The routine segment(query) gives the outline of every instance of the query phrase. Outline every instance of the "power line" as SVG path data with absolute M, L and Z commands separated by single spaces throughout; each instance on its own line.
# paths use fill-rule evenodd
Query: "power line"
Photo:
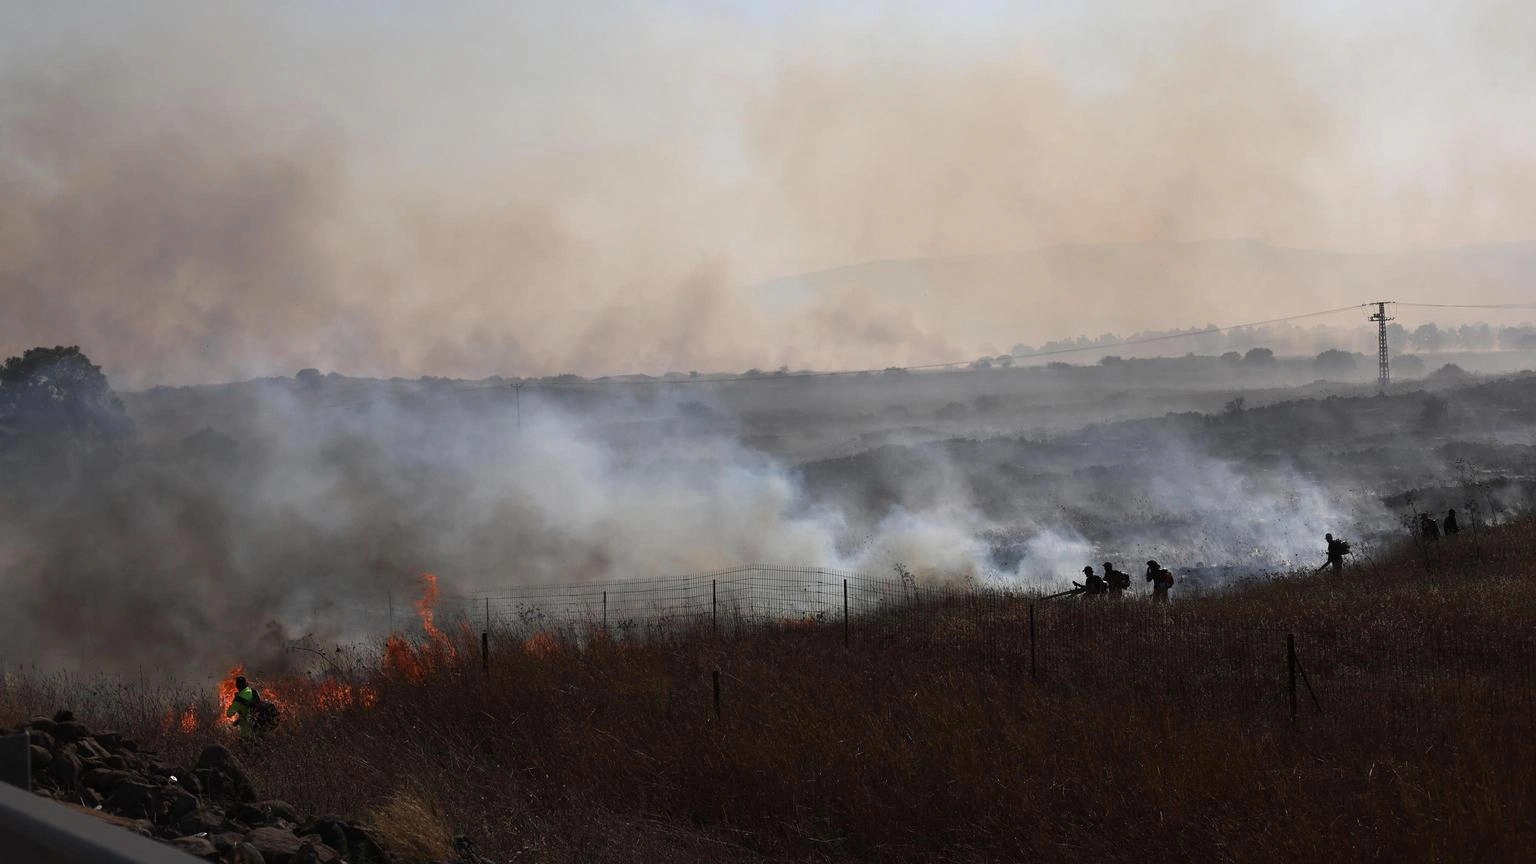
M 1536 303 L 1517 304 L 1444 304 L 1399 302 L 1395 305 L 1404 307 L 1433 308 L 1472 309 L 1536 309 Z

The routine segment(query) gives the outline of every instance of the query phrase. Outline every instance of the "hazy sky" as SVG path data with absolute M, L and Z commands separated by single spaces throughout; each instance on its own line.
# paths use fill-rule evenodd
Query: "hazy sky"
M 979 348 L 922 303 L 883 301 L 877 287 L 779 316 L 761 310 L 744 287 L 775 277 L 873 259 L 1009 253 L 1055 244 L 1255 238 L 1274 243 L 1359 252 L 1536 239 L 1536 5 L 1525 3 L 1199 3 L 466 3 L 56 4 L 0 2 L 0 354 L 43 343 L 79 343 L 126 385 L 221 380 L 315 366 L 357 374 L 522 374 L 924 362 Z M 1057 309 L 1018 315 L 1018 342 L 1084 332 L 1250 319 L 1297 311 L 1298 297 L 1238 286 L 1220 297 L 1174 289 L 1157 298 L 1158 320 L 1114 321 L 1078 321 Z M 927 298 L 935 308 L 964 296 Z

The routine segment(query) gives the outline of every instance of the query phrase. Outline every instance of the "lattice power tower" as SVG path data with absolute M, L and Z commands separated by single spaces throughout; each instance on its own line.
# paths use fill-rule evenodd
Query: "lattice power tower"
M 1367 319 L 1378 324 L 1378 383 L 1380 392 L 1385 394 L 1390 383 L 1390 375 L 1387 333 L 1387 323 L 1395 319 L 1395 314 L 1389 314 L 1387 306 L 1393 306 L 1392 312 L 1395 313 L 1395 303 L 1391 301 L 1378 301 L 1373 304 L 1378 310 Z

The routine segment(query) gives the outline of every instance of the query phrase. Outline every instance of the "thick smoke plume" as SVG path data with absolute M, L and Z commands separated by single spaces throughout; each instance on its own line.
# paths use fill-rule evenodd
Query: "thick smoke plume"
M 1529 159 L 1518 145 L 1536 131 L 1536 102 L 1527 98 L 1534 16 L 1509 4 L 1461 6 L 1453 17 L 1393 9 L 1335 15 L 1308 8 L 1222 11 L 1179 1 L 1156 13 L 900 12 L 786 9 L 761 17 L 662 4 L 589 11 L 534 5 L 383 10 L 242 10 L 167 2 L 149 10 L 11 7 L 0 20 L 0 350 L 50 344 L 86 344 L 121 387 L 231 380 L 316 366 L 352 374 L 459 375 L 901 365 L 964 358 L 1065 334 L 1244 320 L 1357 302 L 1374 281 L 1276 271 L 1262 253 L 1234 268 L 1224 257 L 1155 244 L 1129 266 L 1113 248 L 1080 262 L 1059 251 L 964 283 L 925 282 L 913 293 L 865 278 L 795 303 L 762 300 L 744 287 L 775 277 L 869 260 L 1020 252 L 1052 244 L 1155 243 L 1234 237 L 1357 252 L 1526 239 L 1536 224 Z M 1457 270 L 1396 285 L 1400 292 L 1435 292 L 1472 278 Z M 1490 300 L 1516 299 L 1524 283 L 1513 276 L 1475 285 Z
M 754 562 L 835 567 L 888 576 L 899 562 L 926 582 L 985 583 L 1021 588 L 1058 587 L 1100 553 L 1131 561 L 1151 555 L 1282 567 L 1313 558 L 1321 531 L 1381 519 L 1368 500 L 1340 498 L 1285 470 L 1248 479 L 1169 440 L 1141 487 L 1154 493 L 1146 502 L 1115 502 L 1125 485 L 1083 478 L 1060 480 L 1052 497 L 981 501 L 958 467 L 938 457 L 878 479 L 889 485 L 908 484 L 894 504 L 875 506 L 808 494 L 801 472 L 742 444 L 722 408 L 698 393 L 633 394 L 586 404 L 559 391 L 524 394 L 520 414 L 507 388 L 456 393 L 445 387 L 276 379 L 229 388 L 219 399 L 227 419 L 172 446 L 144 447 L 139 459 L 106 476 L 31 491 L 26 507 L 8 507 L 0 542 L 0 578 L 11 601 L 0 619 L 0 655 L 16 660 L 210 671 L 239 661 L 269 665 L 284 660 L 283 646 L 306 634 L 324 642 L 378 635 L 376 614 L 392 594 L 403 613 L 422 572 L 437 573 L 447 594 L 468 596 L 522 586 L 632 579 L 703 571 Z M 1101 511 L 1107 524 L 1093 524 L 1063 504 Z M 188 391 L 159 391 L 144 398 L 187 400 Z

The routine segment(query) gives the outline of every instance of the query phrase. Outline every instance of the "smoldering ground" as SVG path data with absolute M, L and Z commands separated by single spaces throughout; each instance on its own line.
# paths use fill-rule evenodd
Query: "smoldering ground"
M 884 502 L 808 491 L 806 472 L 742 444 L 730 416 L 702 387 L 590 391 L 528 388 L 518 405 L 509 389 L 319 378 L 266 380 L 202 391 L 158 391 L 145 397 L 219 406 L 211 427 L 180 439 L 140 444 L 138 459 L 64 489 L 44 483 L 7 503 L 0 542 L 0 577 L 7 595 L 0 654 L 60 666 L 218 670 L 235 661 L 281 663 L 285 644 L 306 633 L 323 642 L 371 636 L 358 610 L 413 596 L 420 573 L 435 572 L 447 594 L 469 595 L 521 586 L 620 580 L 695 572 L 754 562 L 833 567 L 887 576 L 899 561 L 925 581 L 982 582 L 1021 587 L 1058 586 L 1087 562 L 1111 553 L 1238 561 L 1248 568 L 1283 565 L 1310 555 L 1324 529 L 1381 521 L 1379 505 L 1340 496 L 1290 470 L 1248 476 L 1171 439 L 1139 465 L 1145 477 L 1066 476 L 1017 496 L 979 488 L 972 477 L 985 466 L 954 464 L 940 456 L 875 471 L 859 483 L 895 490 Z

